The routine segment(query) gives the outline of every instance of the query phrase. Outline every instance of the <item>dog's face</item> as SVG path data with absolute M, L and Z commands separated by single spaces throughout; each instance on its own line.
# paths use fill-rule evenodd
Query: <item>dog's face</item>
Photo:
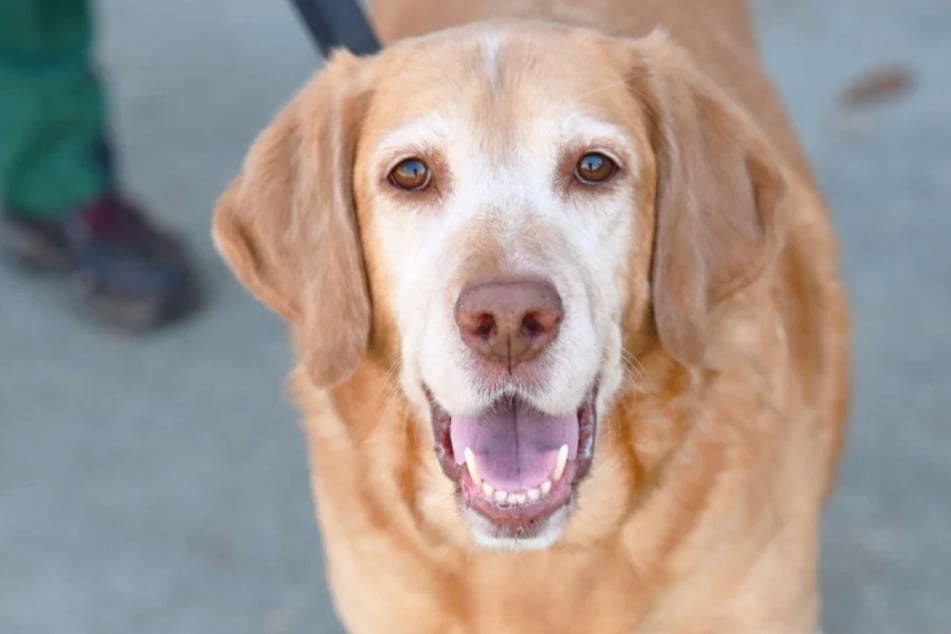
M 782 186 L 764 145 L 749 125 L 685 68 L 686 59 L 661 37 L 642 43 L 615 41 L 589 32 L 522 22 L 471 27 L 402 43 L 369 60 L 338 56 L 258 140 L 241 175 L 222 199 L 216 219 L 216 241 L 243 281 L 292 323 L 314 383 L 327 386 L 348 377 L 372 345 L 398 366 L 402 394 L 433 433 L 434 457 L 455 489 L 458 507 L 478 543 L 492 547 L 544 547 L 556 542 L 573 516 L 591 511 L 575 504 L 578 484 L 588 475 L 595 457 L 599 413 L 607 411 L 624 377 L 625 344 L 654 338 L 683 364 L 701 360 L 709 306 L 751 277 L 768 258 Z
M 549 544 L 560 534 L 574 485 L 588 470 L 592 461 L 597 412 L 618 386 L 621 374 L 621 315 L 626 296 L 633 235 L 650 235 L 650 218 L 632 212 L 644 158 L 650 147 L 618 70 L 589 63 L 591 53 L 580 47 L 573 65 L 547 53 L 555 43 L 537 34 L 485 30 L 468 34 L 468 43 L 440 38 L 404 53 L 400 72 L 382 71 L 378 94 L 399 94 L 399 98 L 373 100 L 357 149 L 356 190 L 368 244 L 364 251 L 370 271 L 377 271 L 373 294 L 392 307 L 399 338 L 402 389 L 432 423 L 442 469 L 458 486 L 477 539 L 484 544 Z

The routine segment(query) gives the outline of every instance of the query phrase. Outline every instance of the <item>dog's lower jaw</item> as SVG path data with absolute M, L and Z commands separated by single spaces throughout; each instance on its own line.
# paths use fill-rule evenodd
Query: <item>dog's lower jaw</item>
M 570 515 L 570 503 L 561 507 L 544 520 L 544 524 L 537 532 L 530 536 L 520 537 L 499 534 L 498 528 L 489 520 L 471 508 L 466 507 L 464 512 L 468 522 L 473 539 L 478 546 L 487 550 L 506 551 L 532 551 L 545 550 L 553 546 L 560 539 L 564 532 Z

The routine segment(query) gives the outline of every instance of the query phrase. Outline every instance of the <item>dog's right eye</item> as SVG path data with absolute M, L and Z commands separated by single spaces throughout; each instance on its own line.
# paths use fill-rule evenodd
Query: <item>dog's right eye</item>
M 409 158 L 402 161 L 393 168 L 388 175 L 388 179 L 390 183 L 399 188 L 407 191 L 418 192 L 427 188 L 431 179 L 431 173 L 427 165 L 421 160 L 417 158 Z
M 590 152 L 581 157 L 576 166 L 575 171 L 575 177 L 582 183 L 589 186 L 598 185 L 607 181 L 617 172 L 618 166 L 611 158 L 599 152 Z

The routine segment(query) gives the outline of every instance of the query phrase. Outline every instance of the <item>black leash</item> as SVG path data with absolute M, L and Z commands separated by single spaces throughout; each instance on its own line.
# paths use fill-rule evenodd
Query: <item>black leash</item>
M 292 0 L 321 53 L 326 57 L 336 48 L 345 47 L 351 52 L 357 55 L 373 54 L 380 49 L 378 40 L 367 20 L 357 0 Z

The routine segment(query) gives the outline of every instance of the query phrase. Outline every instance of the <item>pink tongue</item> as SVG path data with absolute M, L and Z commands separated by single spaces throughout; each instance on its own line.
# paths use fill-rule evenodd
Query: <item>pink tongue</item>
M 540 412 L 518 399 L 507 398 L 477 417 L 453 417 L 449 428 L 454 457 L 459 464 L 464 463 L 464 451 L 468 446 L 475 455 L 481 477 L 494 488 L 509 491 L 526 490 L 539 485 L 548 479 L 555 466 L 559 449 L 564 445 L 569 446 L 569 459 L 574 459 L 577 451 L 579 429 L 577 415 L 550 416 Z

